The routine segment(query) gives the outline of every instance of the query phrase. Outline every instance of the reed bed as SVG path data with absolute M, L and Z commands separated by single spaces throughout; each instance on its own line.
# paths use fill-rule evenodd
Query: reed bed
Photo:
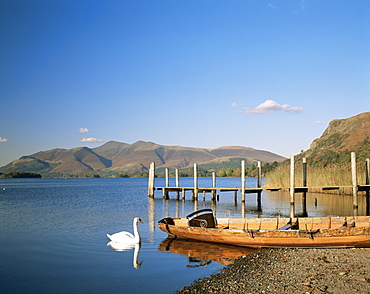
M 337 190 L 322 191 L 322 188 L 311 188 L 310 192 L 319 192 L 338 194 L 352 194 L 352 182 L 351 163 L 346 163 L 342 164 L 333 164 L 322 167 L 313 166 L 307 165 L 307 187 L 339 186 L 351 186 L 349 187 L 344 187 Z M 265 175 L 266 180 L 265 183 L 265 187 L 277 187 L 288 188 L 290 185 L 290 165 L 284 165 L 277 168 L 272 172 Z M 295 187 L 303 187 L 303 179 L 302 162 L 295 162 Z M 366 177 L 365 164 L 357 163 L 357 179 L 359 185 L 366 185 Z M 365 192 L 359 192 L 360 196 Z

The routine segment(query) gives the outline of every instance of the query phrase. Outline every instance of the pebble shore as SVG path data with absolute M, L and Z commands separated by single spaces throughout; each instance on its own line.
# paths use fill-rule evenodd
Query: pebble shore
M 285 248 L 281 249 L 262 249 L 251 254 L 240 258 L 220 272 L 208 277 L 195 281 L 191 286 L 187 286 L 175 293 L 181 294 L 198 293 L 249 293 L 253 294 L 260 293 L 285 293 L 290 294 L 343 293 L 348 294 L 353 293 L 370 294 L 370 248 L 324 249 L 294 249 Z

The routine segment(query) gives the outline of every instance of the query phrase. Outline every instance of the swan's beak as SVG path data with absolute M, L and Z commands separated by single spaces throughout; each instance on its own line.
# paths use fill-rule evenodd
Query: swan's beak
M 140 219 L 137 221 L 143 224 L 143 221 Z

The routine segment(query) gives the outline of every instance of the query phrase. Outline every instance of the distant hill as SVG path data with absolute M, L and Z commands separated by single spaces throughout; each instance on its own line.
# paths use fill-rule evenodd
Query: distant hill
M 370 112 L 366 112 L 346 119 L 336 119 L 331 121 L 321 137 L 314 140 L 311 144 L 309 149 L 298 156 L 302 157 L 306 157 L 310 165 L 320 165 L 324 166 L 331 163 L 342 163 L 350 161 L 350 152 L 355 151 L 358 160 L 363 161 L 370 157 Z
M 160 145 L 150 142 L 139 141 L 135 143 L 131 144 L 110 141 L 97 148 L 92 148 L 82 147 L 71 149 L 54 149 L 46 151 L 41 151 L 29 156 L 24 156 L 0 168 L 0 173 L 13 172 L 34 172 L 46 175 L 79 174 L 97 172 L 105 174 L 126 173 L 130 173 L 148 170 L 150 162 L 156 162 L 156 168 L 176 168 L 185 169 L 191 167 L 195 163 L 202 164 L 203 167 L 211 168 L 217 171 L 217 166 L 228 167 L 234 167 L 237 161 L 240 167 L 240 160 L 243 159 L 250 165 L 258 161 L 266 162 L 283 161 L 285 158 L 276 154 L 266 151 L 254 149 L 249 147 L 235 146 L 209 149 L 175 146 L 168 146 Z

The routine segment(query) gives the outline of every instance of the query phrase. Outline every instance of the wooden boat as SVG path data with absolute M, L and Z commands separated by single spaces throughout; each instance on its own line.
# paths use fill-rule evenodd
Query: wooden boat
M 370 247 L 370 216 L 346 217 L 319 217 L 299 218 L 293 219 L 287 218 L 215 218 L 211 209 L 203 209 L 190 214 L 185 218 L 167 218 L 161 219 L 158 223 L 159 228 L 170 236 L 174 236 L 183 239 L 188 239 L 234 245 L 258 248 L 263 247 L 297 247 L 308 248 L 312 247 L 319 248 L 358 247 Z

